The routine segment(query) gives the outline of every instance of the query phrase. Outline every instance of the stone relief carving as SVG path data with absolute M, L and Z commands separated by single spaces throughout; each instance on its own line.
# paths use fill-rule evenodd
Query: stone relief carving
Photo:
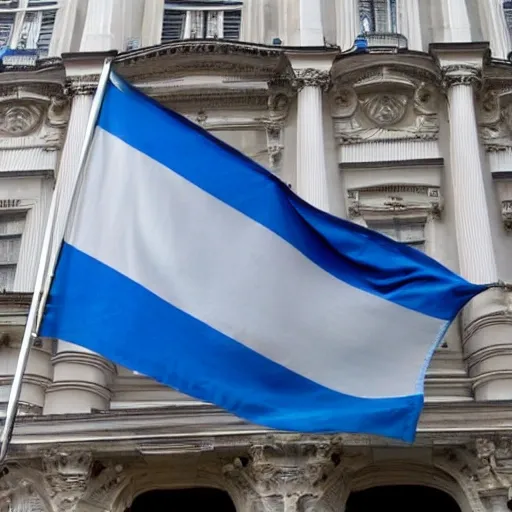
M 266 130 L 269 161 L 270 168 L 274 173 L 279 174 L 281 170 L 282 156 L 284 148 L 283 135 L 287 117 L 289 112 L 292 98 L 294 93 L 289 81 L 276 79 L 268 83 L 269 93 L 267 106 L 268 110 L 268 115 L 263 121 Z
M 35 132 L 43 122 L 45 111 L 44 105 L 38 102 L 18 101 L 7 101 L 0 104 L 0 134 L 5 137 L 20 137 L 29 135 Z
M 331 477 L 340 463 L 340 458 L 337 447 L 330 442 L 320 443 L 279 443 L 254 445 L 250 449 L 248 458 L 238 458 L 223 468 L 224 475 L 235 487 L 247 506 L 252 503 L 250 510 L 254 512 L 303 511 L 322 510 L 321 499 Z
M 67 512 L 73 510 L 86 491 L 91 476 L 92 466 L 92 455 L 88 452 L 69 452 L 58 450 L 54 450 L 45 454 L 43 458 L 43 463 L 44 477 L 49 495 L 57 511 Z
M 349 190 L 347 193 L 347 205 L 349 218 L 353 220 L 366 215 L 371 215 L 405 213 L 416 213 L 436 219 L 440 219 L 443 209 L 444 203 L 442 195 L 439 187 L 416 186 L 404 185 L 391 185 L 387 186 L 372 187 L 356 190 Z
M 324 71 L 312 68 L 307 68 L 305 69 L 299 69 L 295 71 L 295 76 L 291 81 L 293 88 L 299 91 L 305 87 L 318 87 L 325 91 L 329 89 L 331 85 L 330 71 Z
M 487 89 L 479 95 L 478 108 L 479 126 L 481 139 L 487 151 L 490 152 L 506 150 L 512 148 L 512 91 Z
M 41 490 L 38 486 L 40 482 L 40 473 L 29 468 L 14 469 L 4 468 L 0 474 L 0 512 L 49 512 L 49 507 L 42 497 Z
M 344 144 L 349 144 L 373 141 L 408 139 L 431 140 L 437 139 L 439 128 L 438 111 L 438 93 L 434 86 L 423 82 L 419 83 L 414 83 L 410 81 L 404 85 L 403 80 L 399 86 L 387 85 L 383 83 L 368 92 L 367 87 L 359 87 L 357 83 L 353 86 L 344 86 L 336 89 L 332 96 L 332 114 L 334 121 L 335 134 L 340 142 Z
M 503 200 L 505 201 L 501 201 L 501 209 L 502 217 L 505 229 L 510 232 L 511 230 L 512 232 L 512 200 Z
M 459 64 L 455 65 L 446 66 L 442 69 L 443 81 L 443 87 L 450 87 L 458 85 L 471 85 L 480 84 L 481 80 L 481 70 L 478 68 L 470 65 Z

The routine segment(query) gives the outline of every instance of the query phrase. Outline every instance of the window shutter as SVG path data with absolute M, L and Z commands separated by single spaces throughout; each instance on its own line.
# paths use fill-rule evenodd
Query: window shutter
M 510 33 L 512 34 L 512 1 L 506 1 L 503 3 L 503 7 L 505 16 L 506 23 Z
M 0 9 L 0 47 L 10 46 L 11 39 L 15 21 L 15 13 L 9 12 L 2 12 Z
M 223 38 L 231 40 L 239 40 L 240 36 L 241 18 L 241 10 L 224 10 L 223 31 Z
M 38 34 L 33 42 L 30 36 L 26 47 L 30 49 L 37 49 L 40 56 L 47 56 L 48 54 L 55 23 L 57 11 L 57 2 L 54 0 L 29 0 L 28 5 L 29 8 L 46 7 L 56 7 L 53 9 L 48 9 L 37 11 L 27 12 L 25 16 L 24 25 L 27 23 L 27 19 L 31 18 L 32 25 L 30 30 L 32 34 Z
M 164 12 L 162 35 L 162 43 L 178 40 L 183 38 L 183 34 L 186 16 L 186 11 L 175 10 L 166 8 Z
M 9 9 L 15 9 L 19 7 L 19 0 L 0 0 L 0 10 Z
M 12 214 L 0 216 L 0 291 L 6 290 L 9 291 L 13 289 L 14 281 L 19 255 L 21 244 L 21 239 L 25 222 L 25 213 L 20 214 Z

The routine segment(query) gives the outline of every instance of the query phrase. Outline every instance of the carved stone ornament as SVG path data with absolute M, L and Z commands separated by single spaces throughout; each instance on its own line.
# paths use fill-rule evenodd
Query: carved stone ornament
M 44 490 L 39 488 L 40 480 L 40 476 L 39 472 L 26 468 L 17 469 L 15 470 L 4 468 L 0 477 L 0 512 L 49 512 L 50 508 L 43 498 Z
M 440 219 L 443 209 L 443 199 L 439 187 L 416 186 L 406 185 L 392 185 L 388 186 L 370 187 L 363 189 L 347 191 L 347 206 L 349 218 L 353 220 L 367 216 L 373 217 L 402 214 L 417 214 L 421 216 Z
M 477 67 L 461 64 L 453 65 L 447 66 L 442 69 L 443 77 L 443 85 L 446 87 L 451 87 L 459 85 L 476 85 L 481 83 L 481 71 Z
M 285 80 L 276 79 L 269 82 L 268 111 L 268 116 L 263 121 L 266 130 L 267 140 L 267 145 L 270 169 L 277 175 L 281 172 L 282 157 L 284 148 L 283 135 L 286 120 L 288 116 L 294 91 L 289 81 Z
M 479 95 L 478 109 L 479 125 L 481 139 L 488 152 L 493 152 L 506 150 L 512 148 L 512 90 L 499 90 L 487 89 Z
M 340 456 L 332 444 L 326 443 L 291 443 L 256 445 L 251 448 L 247 459 L 239 458 L 224 467 L 224 473 L 247 503 L 253 507 L 246 509 L 256 512 L 273 511 L 301 511 L 326 510 L 318 503 L 326 489 L 326 484 L 340 462 Z
M 45 110 L 44 104 L 37 102 L 31 102 L 23 100 L 17 100 L 0 103 L 0 135 L 7 137 L 20 137 L 30 135 L 39 128 L 43 121 Z
M 412 139 L 429 140 L 437 139 L 439 128 L 438 111 L 438 94 L 434 86 L 424 83 L 417 83 L 412 81 L 402 82 L 397 86 L 382 84 L 372 87 L 373 91 L 368 92 L 367 87 L 345 86 L 333 90 L 331 105 L 336 137 L 343 144 L 349 144 L 373 141 Z
M 292 79 L 292 86 L 299 91 L 305 87 L 318 87 L 325 91 L 329 89 L 331 82 L 330 72 L 307 67 L 306 69 L 301 69 L 295 70 L 295 78 Z
M 461 474 L 469 478 L 475 485 L 480 496 L 485 496 L 499 492 L 505 495 L 512 486 L 512 440 L 508 438 L 500 437 L 495 439 L 485 438 L 480 438 L 475 440 L 474 444 L 470 445 L 465 448 L 458 448 L 450 450 L 449 457 L 452 463 L 457 467 Z
M 502 217 L 505 229 L 510 232 L 512 231 L 512 200 L 505 200 L 501 202 L 501 207 Z
M 43 460 L 44 475 L 48 490 L 48 493 L 54 504 L 56 510 L 64 512 L 72 511 L 83 496 L 87 489 L 91 475 L 92 463 L 92 455 L 87 452 L 70 452 L 55 450 L 46 454 Z

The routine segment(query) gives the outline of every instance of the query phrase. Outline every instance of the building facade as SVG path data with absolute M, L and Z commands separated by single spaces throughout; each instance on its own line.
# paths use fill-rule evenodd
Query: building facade
M 49 206 L 56 181 L 60 181 L 59 210 L 69 209 L 93 97 L 105 57 L 117 54 L 115 70 L 162 104 L 177 110 L 271 170 L 301 196 L 318 207 L 417 247 L 476 284 L 512 279 L 512 61 L 512 2 L 497 0 L 1 0 L 0 5 L 0 375 L 0 403 L 5 410 L 35 278 Z M 238 511 L 242 512 L 343 511 L 357 512 L 386 503 L 395 509 L 430 508 L 468 512 L 506 512 L 512 478 L 512 292 L 498 288 L 475 299 L 454 324 L 435 355 L 427 376 L 425 409 L 413 447 L 363 435 L 314 436 L 271 432 L 186 396 L 62 340 L 36 339 L 24 379 L 19 414 L 7 462 L 0 474 L 0 512 L 137 511 L 150 509 Z M 56 253 L 66 218 L 59 216 L 52 252 Z M 144 332 L 140 333 L 140 351 L 144 350 Z

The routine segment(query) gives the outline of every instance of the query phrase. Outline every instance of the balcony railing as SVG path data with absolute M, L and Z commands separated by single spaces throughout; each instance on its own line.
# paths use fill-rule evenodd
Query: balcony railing
M 372 32 L 370 33 L 363 33 L 358 36 L 356 40 L 356 47 L 360 49 L 376 50 L 377 49 L 408 49 L 408 42 L 406 37 L 401 34 L 397 33 Z

